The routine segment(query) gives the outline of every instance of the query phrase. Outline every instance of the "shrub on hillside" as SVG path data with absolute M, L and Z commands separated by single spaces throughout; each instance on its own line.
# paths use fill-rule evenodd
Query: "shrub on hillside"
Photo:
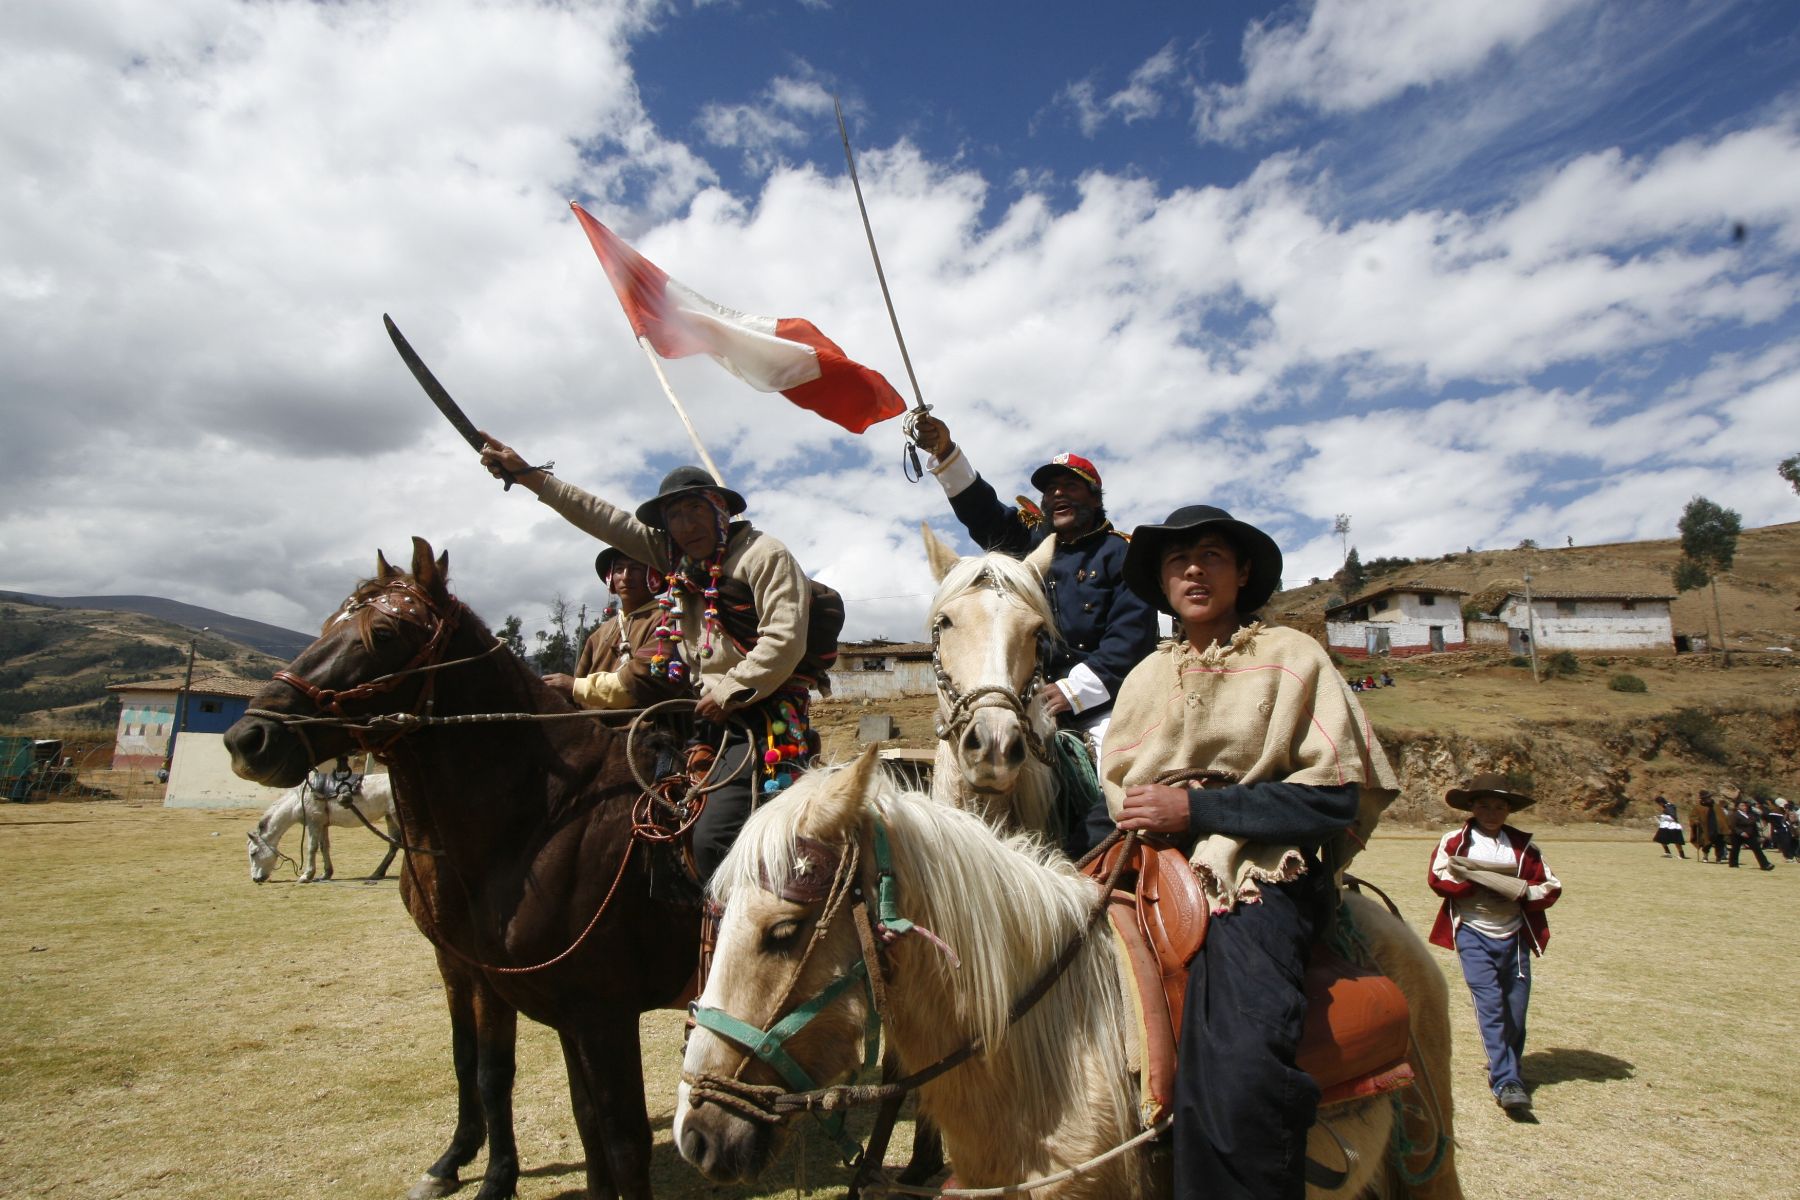
M 1713 762 L 1724 762 L 1727 755 L 1723 728 L 1712 713 L 1696 708 L 1677 709 L 1670 719 L 1671 732 L 1692 752 Z
M 1592 660 L 1593 665 L 1603 668 L 1610 667 L 1613 663 L 1613 659 L 1609 657 L 1597 657 Z
M 1580 669 L 1580 663 L 1576 656 L 1570 651 L 1564 650 L 1551 655 L 1547 664 L 1547 669 L 1554 674 L 1569 676 L 1577 674 Z
M 1523 655 L 1514 655 L 1509 660 L 1509 665 L 1521 668 L 1529 668 L 1531 665 L 1529 658 Z
M 1611 677 L 1608 685 L 1610 689 L 1618 692 L 1635 693 L 1646 693 L 1648 689 L 1644 680 L 1636 675 L 1621 673 Z

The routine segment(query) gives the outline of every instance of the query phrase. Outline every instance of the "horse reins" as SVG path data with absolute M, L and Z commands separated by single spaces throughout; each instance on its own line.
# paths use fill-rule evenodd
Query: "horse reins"
M 245 714 L 270 720 L 293 732 L 316 761 L 319 756 L 304 732 L 309 725 L 344 728 L 358 748 L 386 759 L 408 733 L 434 726 L 514 721 L 543 721 L 613 715 L 603 710 L 580 710 L 564 713 L 502 713 L 437 716 L 428 713 L 436 671 L 481 661 L 504 646 L 498 639 L 480 653 L 438 662 L 459 622 L 460 606 L 443 612 L 416 582 L 402 578 L 388 582 L 382 592 L 349 601 L 333 620 L 340 621 L 361 609 L 372 609 L 429 631 L 424 645 L 405 666 L 344 690 L 326 689 L 284 668 L 272 677 L 296 689 L 326 715 L 307 716 L 254 708 Z M 572 943 L 555 956 L 527 966 L 501 966 L 476 960 L 443 937 L 436 915 L 427 902 L 429 940 L 469 966 L 499 974 L 525 974 L 544 970 L 566 960 L 582 946 L 609 907 L 632 860 L 629 845 L 599 907 Z M 428 677 L 412 712 L 356 717 L 345 714 L 344 704 L 391 692 L 417 674 Z M 676 804 L 643 778 L 632 757 L 637 729 L 653 715 L 669 707 L 695 704 L 679 697 L 634 712 L 626 733 L 626 754 L 633 777 L 655 800 L 673 809 Z M 444 858 L 445 851 L 412 845 L 399 805 L 393 810 L 402 836 L 398 840 L 376 829 L 352 802 L 345 804 L 361 823 L 385 842 L 413 854 Z M 683 828 L 696 817 L 705 797 L 736 777 L 714 780 L 730 730 L 725 728 L 708 774 L 693 793 L 700 802 L 683 820 Z M 428 896 L 409 857 L 404 866 L 423 901 Z M 644 838 L 638 830 L 654 825 L 633 813 L 633 840 L 668 840 Z M 366 736 L 380 729 L 387 735 L 378 739 Z
M 848 1084 L 789 1091 L 778 1085 L 755 1085 L 738 1078 L 753 1057 L 773 1066 L 769 1053 L 784 1054 L 779 1048 L 860 976 L 854 967 L 805 1004 L 764 1030 L 722 1012 L 689 1006 L 693 1020 L 738 1046 L 745 1054 L 731 1076 L 683 1071 L 682 1080 L 690 1087 L 689 1105 L 711 1100 L 761 1124 L 778 1124 L 794 1112 L 831 1113 L 858 1106 L 896 1103 L 906 1095 L 984 1052 L 987 1046 L 979 1036 L 927 1066 L 895 1080 L 871 1085 Z M 917 927 L 898 915 L 892 867 L 887 861 L 885 832 L 878 819 L 875 826 L 877 879 L 873 903 L 860 878 L 841 888 L 837 880 L 853 872 L 861 851 L 855 842 L 838 851 L 804 838 L 803 853 L 815 846 L 837 856 L 829 896 L 845 891 L 856 901 L 852 911 L 863 953 L 859 963 L 881 1028 L 889 1023 L 886 978 L 882 968 L 884 942 Z M 1024 1018 L 1066 973 L 1104 913 L 1130 852 L 1130 846 L 1117 858 L 1084 920 L 1042 974 L 1012 1002 L 1008 1015 L 1009 1027 Z M 818 944 L 836 904 L 830 904 L 791 975 L 789 990 Z M 1135 831 L 1120 835 L 1134 845 L 1138 837 Z M 805 1019 L 796 1024 L 792 1018 L 808 1009 Z

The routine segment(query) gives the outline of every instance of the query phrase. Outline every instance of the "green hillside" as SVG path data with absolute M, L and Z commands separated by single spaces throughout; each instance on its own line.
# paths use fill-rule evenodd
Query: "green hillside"
M 284 661 L 212 632 L 196 635 L 185 627 L 139 613 L 42 606 L 13 600 L 0 602 L 0 727 L 111 725 L 117 714 L 117 700 L 105 691 L 107 684 L 183 677 L 191 640 L 197 675 L 221 673 L 248 678 L 268 678 Z

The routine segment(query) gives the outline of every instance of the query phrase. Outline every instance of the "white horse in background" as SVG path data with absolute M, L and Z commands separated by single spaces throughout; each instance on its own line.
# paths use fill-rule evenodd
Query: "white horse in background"
M 284 792 L 269 806 L 247 838 L 251 881 L 260 884 L 268 879 L 277 861 L 287 857 L 279 851 L 279 842 L 296 822 L 303 825 L 303 854 L 308 860 L 303 871 L 295 864 L 301 883 L 333 878 L 328 831 L 330 826 L 359 826 L 363 824 L 345 802 L 352 802 L 370 823 L 382 817 L 391 838 L 385 857 L 368 879 L 383 879 L 397 852 L 398 833 L 393 810 L 393 795 L 389 777 L 384 774 L 363 775 L 360 790 L 346 796 L 333 796 L 314 789 L 308 780 Z
M 1039 644 L 1060 637 L 1037 565 L 998 553 L 961 558 L 923 525 L 928 562 L 939 585 L 927 616 L 937 673 L 939 739 L 931 787 L 934 798 L 982 816 L 1003 830 L 1033 832 L 1061 846 L 1064 832 L 1056 819 L 1057 783 L 1051 748 L 1057 725 L 1036 695 L 1043 683 Z

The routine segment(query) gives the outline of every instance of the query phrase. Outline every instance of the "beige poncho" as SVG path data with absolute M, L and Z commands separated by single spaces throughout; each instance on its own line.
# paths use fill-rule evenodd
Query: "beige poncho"
M 1316 640 L 1297 631 L 1254 623 L 1238 630 L 1225 647 L 1214 643 L 1201 653 L 1180 638 L 1163 642 L 1122 682 L 1101 754 L 1099 772 L 1110 811 L 1116 820 L 1129 785 L 1208 776 L 1226 783 L 1283 781 L 1320 786 L 1359 785 L 1359 813 L 1336 857 L 1341 868 L 1366 841 L 1399 786 L 1359 704 Z M 1229 911 L 1239 900 L 1257 900 L 1262 883 L 1289 881 L 1305 872 L 1305 860 L 1297 847 L 1263 844 L 1215 833 L 1200 840 L 1192 859 L 1215 912 Z

